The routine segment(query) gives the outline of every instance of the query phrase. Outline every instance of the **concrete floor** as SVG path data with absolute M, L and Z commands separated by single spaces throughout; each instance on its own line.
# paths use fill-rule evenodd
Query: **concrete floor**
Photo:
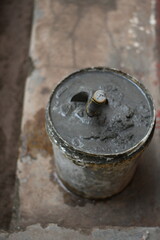
M 18 161 L 17 176 L 18 180 L 17 189 L 17 199 L 15 207 L 15 212 L 11 226 L 13 230 L 20 227 L 24 228 L 32 224 L 40 223 L 44 226 L 50 223 L 57 224 L 61 229 L 61 235 L 56 235 L 58 239 L 62 239 L 62 230 L 70 229 L 75 238 L 77 233 L 72 232 L 81 229 L 89 234 L 89 238 L 78 235 L 80 239 L 91 239 L 93 228 L 104 229 L 108 226 L 129 227 L 134 226 L 133 235 L 131 228 L 121 229 L 127 234 L 121 239 L 148 239 L 147 231 L 151 231 L 150 239 L 156 239 L 153 232 L 159 235 L 159 229 L 154 228 L 152 233 L 152 227 L 160 226 L 160 194 L 159 190 L 160 172 L 160 164 L 159 160 L 160 152 L 158 145 L 160 141 L 160 106 L 159 91 L 160 61 L 159 46 L 160 32 L 159 1 L 129 1 L 124 0 L 112 1 L 90 1 L 54 0 L 45 2 L 37 0 L 35 4 L 31 43 L 30 48 L 30 55 L 34 68 L 27 80 L 25 91 L 24 106 L 22 123 L 20 152 Z M 118 68 L 135 76 L 147 86 L 154 98 L 154 102 L 157 110 L 157 122 L 155 134 L 152 143 L 141 159 L 135 177 L 129 186 L 120 194 L 110 199 L 103 201 L 89 201 L 70 194 L 62 189 L 57 182 L 55 175 L 54 163 L 52 155 L 52 149 L 44 128 L 44 110 L 50 94 L 55 85 L 68 74 L 80 68 L 101 65 Z M 114 228 L 112 235 L 106 232 L 103 236 L 113 239 L 118 234 Z M 31 233 L 31 240 L 35 232 L 48 231 L 39 228 Z M 147 227 L 146 230 L 137 226 Z M 102 236 L 100 231 L 98 236 Z
M 20 155 L 18 161 L 17 176 L 19 181 L 19 185 L 17 190 L 19 195 L 19 201 L 17 225 L 23 227 L 39 222 L 40 224 L 53 223 L 63 227 L 76 228 L 106 227 L 106 225 L 117 226 L 160 226 L 160 194 L 159 190 L 160 172 L 159 168 L 160 164 L 159 160 L 160 150 L 156 143 L 160 142 L 159 129 L 157 124 L 152 144 L 146 151 L 140 161 L 135 177 L 129 186 L 120 194 L 110 199 L 103 201 L 91 201 L 85 200 L 64 191 L 57 183 L 55 176 L 54 162 L 52 158 L 52 149 L 45 131 L 44 124 L 45 120 L 44 115 L 45 108 L 50 94 L 55 85 L 68 74 L 80 68 L 91 66 L 103 65 L 121 69 L 133 75 L 143 82 L 148 88 L 153 96 L 158 114 L 159 108 L 159 93 L 157 73 L 155 58 L 156 37 L 155 32 L 155 1 L 139 2 L 140 1 L 128 2 L 124 0 L 114 1 L 101 1 L 97 3 L 96 1 L 81 1 L 83 2 L 64 0 L 60 1 L 56 0 L 45 3 L 41 0 L 37 0 L 35 5 L 34 18 L 30 51 L 30 56 L 33 62 L 34 68 L 32 74 L 28 78 L 25 92 L 24 107 L 22 126 L 22 139 Z
M 17 160 L 21 121 L 23 104 L 24 86 L 30 67 L 28 54 L 29 48 L 30 34 L 32 18 L 33 2 L 32 0 L 23 1 L 13 0 L 2 0 L 0 3 L 0 113 L 1 111 L 0 118 L 0 228 L 9 229 L 12 213 L 13 201 L 16 167 Z
M 44 227 L 40 226 L 40 224 L 36 224 L 36 225 L 29 226 L 25 231 L 21 231 L 8 234 L 9 233 L 1 233 L 0 235 L 0 239 L 3 240 L 45 240 L 80 240 L 159 240 L 160 238 L 160 230 L 158 227 L 154 228 L 133 228 L 135 227 L 129 228 L 121 228 L 117 227 L 113 228 L 109 227 L 101 229 L 97 228 L 95 228 L 91 230 L 82 229 L 76 230 L 72 230 L 74 229 L 60 227 L 54 224 L 49 224 L 48 226 Z

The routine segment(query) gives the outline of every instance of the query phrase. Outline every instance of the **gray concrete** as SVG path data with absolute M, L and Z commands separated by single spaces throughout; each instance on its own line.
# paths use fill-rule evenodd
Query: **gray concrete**
M 46 224 L 53 223 L 63 228 L 75 229 L 80 228 L 91 229 L 95 227 L 100 228 L 106 228 L 106 226 L 160 226 L 160 193 L 159 189 L 160 175 L 160 160 L 159 162 L 160 150 L 159 146 L 160 138 L 160 128 L 157 127 L 155 133 L 152 143 L 143 155 L 133 180 L 127 188 L 120 194 L 104 201 L 89 201 L 73 195 L 63 189 L 58 182 L 56 177 L 51 145 L 45 132 L 44 123 L 45 108 L 50 94 L 55 85 L 68 74 L 79 68 L 102 65 L 119 68 L 133 75 L 142 81 L 147 86 L 154 97 L 155 106 L 159 109 L 159 89 L 155 83 L 157 81 L 155 57 L 154 53 L 155 41 L 155 24 L 154 13 L 155 1 L 138 1 L 140 0 L 132 1 L 122 0 L 96 1 L 84 0 L 80 1 L 72 0 L 35 0 L 35 6 L 30 55 L 34 66 L 34 70 L 27 80 L 25 93 L 20 152 L 17 169 L 19 205 L 17 212 L 17 217 L 13 225 L 25 227 L 26 226 L 38 223 Z M 123 230 L 120 234 L 125 234 Z
M 43 239 L 48 240 L 82 240 L 133 240 L 159 240 L 160 238 L 160 229 L 158 228 L 117 228 L 119 227 L 104 229 L 99 229 L 95 228 L 92 230 L 75 230 L 58 227 L 57 225 L 51 224 L 46 227 L 47 228 L 43 228 L 38 224 L 30 226 L 25 229 L 27 230 L 8 234 L 9 233 L 1 233 L 0 236 L 0 240 L 7 240 L 5 239 L 12 240 L 39 240 Z

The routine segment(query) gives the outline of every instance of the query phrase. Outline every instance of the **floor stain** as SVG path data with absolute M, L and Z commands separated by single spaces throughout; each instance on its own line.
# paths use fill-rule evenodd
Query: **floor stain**
M 41 94 L 44 95 L 50 93 L 50 89 L 47 87 L 43 87 L 41 91 Z
M 40 153 L 45 157 L 48 156 L 52 156 L 53 154 L 53 152 L 51 142 L 50 142 L 45 129 L 45 110 L 46 109 L 42 108 L 35 114 L 34 119 L 35 120 L 28 120 L 25 125 L 24 128 L 23 132 L 22 141 L 23 155 L 29 155 L 33 158 L 36 159 L 37 154 Z

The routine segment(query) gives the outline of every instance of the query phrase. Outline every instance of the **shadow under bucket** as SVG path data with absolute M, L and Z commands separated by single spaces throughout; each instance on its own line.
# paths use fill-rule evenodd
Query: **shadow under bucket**
M 49 102 L 46 109 L 46 129 L 53 146 L 55 160 L 56 170 L 60 179 L 67 188 L 73 192 L 86 198 L 101 199 L 109 197 L 123 190 L 131 180 L 135 172 L 139 156 L 151 140 L 155 126 L 155 111 L 152 99 L 150 95 L 142 83 L 127 74 L 115 69 L 100 67 L 95 68 L 89 68 L 78 71 L 65 78 L 55 89 L 51 95 Z

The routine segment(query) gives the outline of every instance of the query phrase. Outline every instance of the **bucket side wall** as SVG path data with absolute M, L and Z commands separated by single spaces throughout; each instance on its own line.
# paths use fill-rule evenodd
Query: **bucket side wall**
M 118 193 L 124 189 L 128 184 L 132 178 L 135 172 L 137 164 L 137 159 L 138 161 L 137 155 L 131 159 L 127 159 L 127 160 L 117 164 L 109 163 L 101 165 L 95 164 L 90 164 L 81 166 L 76 164 L 74 158 L 73 160 L 69 158 L 59 149 L 57 145 L 53 144 L 53 148 L 54 152 L 56 169 L 60 179 L 67 188 L 73 192 L 84 197 L 88 198 L 101 199 L 106 198 Z M 98 162 L 98 157 L 97 160 Z

